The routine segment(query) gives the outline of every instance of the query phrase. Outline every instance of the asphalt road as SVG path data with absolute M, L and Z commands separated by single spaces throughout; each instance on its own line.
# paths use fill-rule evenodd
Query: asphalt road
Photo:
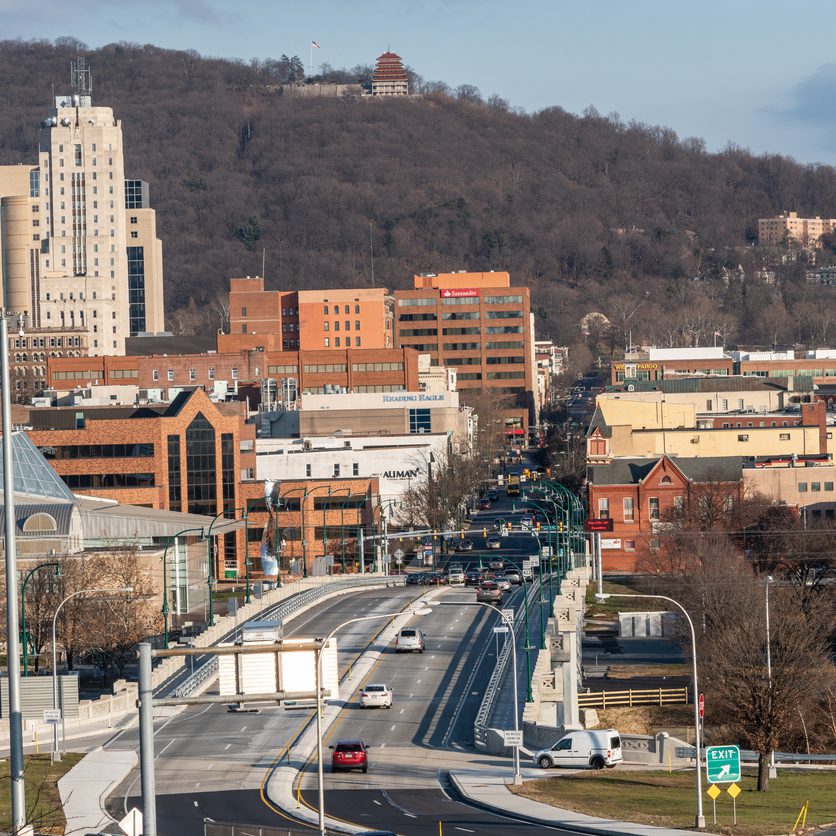
M 439 820 L 445 824 L 445 832 L 507 835 L 569 831 L 517 822 L 467 806 L 449 796 L 445 774 L 451 769 L 484 766 L 510 768 L 510 760 L 483 754 L 473 749 L 473 721 L 495 662 L 496 648 L 492 628 L 498 617 L 487 609 L 465 606 L 475 598 L 472 588 L 446 589 L 432 611 L 417 622 L 427 637 L 427 650 L 422 654 L 385 653 L 367 680 L 388 683 L 396 692 L 393 709 L 360 709 L 356 696 L 363 682 L 354 682 L 351 697 L 324 744 L 343 738 L 363 738 L 371 747 L 369 773 L 326 773 L 326 809 L 328 814 L 374 829 L 390 829 L 404 836 L 437 836 Z M 263 803 L 259 789 L 273 761 L 311 718 L 311 712 L 292 713 L 274 706 L 253 714 L 230 714 L 221 706 L 200 706 L 156 721 L 158 819 L 161 836 L 202 836 L 204 816 L 220 821 L 295 827 Z M 425 590 L 420 587 L 352 594 L 325 602 L 288 625 L 288 635 L 320 636 L 351 616 L 394 611 Z M 495 518 L 519 519 L 521 504 L 513 514 L 510 501 L 500 492 L 501 500 L 473 521 L 474 552 L 453 555 L 452 559 L 470 563 L 498 552 L 484 550 L 483 526 L 490 528 Z M 340 666 L 345 669 L 382 625 L 383 621 L 355 624 L 339 634 Z M 518 530 L 503 540 L 501 553 L 516 561 L 536 551 L 536 539 Z M 115 815 L 137 804 L 138 774 L 133 772 L 109 803 Z M 133 750 L 137 745 L 135 730 L 121 732 L 106 746 Z M 304 802 L 315 803 L 315 774 L 309 770 L 302 783 Z M 522 594 L 516 590 L 502 605 L 518 605 Z M 532 638 L 539 638 L 539 617 L 532 618 Z

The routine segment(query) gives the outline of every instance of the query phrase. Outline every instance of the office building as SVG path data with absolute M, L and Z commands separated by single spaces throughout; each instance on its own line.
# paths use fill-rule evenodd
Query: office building
M 262 277 L 231 278 L 229 299 L 230 321 L 229 334 L 218 335 L 218 351 L 258 348 L 277 351 L 343 350 L 350 348 L 393 348 L 390 306 L 385 288 L 332 289 L 312 291 L 269 291 L 264 289 L 264 281 Z
M 74 345 L 92 355 L 124 355 L 126 338 L 137 333 L 164 329 L 162 247 L 156 236 L 154 211 L 150 207 L 146 182 L 125 179 L 122 126 L 109 107 L 92 106 L 88 71 L 81 60 L 74 66 L 75 94 L 56 96 L 53 107 L 40 127 L 38 165 L 0 167 L 0 249 L 2 253 L 2 282 L 7 308 L 27 315 L 27 331 L 34 335 L 42 329 L 59 333 L 87 332 L 86 346 Z
M 434 363 L 456 369 L 456 386 L 466 403 L 469 394 L 480 393 L 495 397 L 501 403 L 506 435 L 527 437 L 529 422 L 535 421 L 533 320 L 530 310 L 529 288 L 511 286 L 508 272 L 475 273 L 462 271 L 457 273 L 414 275 L 414 289 L 395 291 L 395 345 L 429 354 Z

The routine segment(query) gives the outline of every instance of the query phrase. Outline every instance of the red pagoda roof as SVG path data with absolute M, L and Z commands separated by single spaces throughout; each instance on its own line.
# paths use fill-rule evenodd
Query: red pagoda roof
M 387 51 L 378 57 L 373 79 L 375 81 L 407 81 L 408 77 L 402 63 L 402 58 L 395 53 Z

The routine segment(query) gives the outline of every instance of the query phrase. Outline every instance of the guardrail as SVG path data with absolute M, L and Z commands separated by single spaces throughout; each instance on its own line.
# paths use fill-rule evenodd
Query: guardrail
M 405 581 L 399 576 L 386 576 L 364 577 L 351 577 L 325 586 L 313 587 L 279 603 L 265 608 L 257 614 L 257 619 L 267 619 L 284 620 L 293 613 L 341 589 L 380 585 L 382 582 L 401 584 Z M 190 696 L 218 672 L 218 656 L 211 656 L 172 692 L 176 698 L 184 698 Z M 216 644 L 235 639 L 237 628 L 223 636 Z
M 586 692 L 578 692 L 578 708 L 608 708 L 653 705 L 665 705 L 688 704 L 689 700 L 688 688 L 654 689 Z
M 808 763 L 836 763 L 836 753 L 809 754 L 803 753 L 782 752 L 776 751 L 773 756 L 777 763 L 797 764 Z M 740 760 L 745 763 L 757 763 L 759 759 L 758 753 L 752 750 L 740 750 Z M 676 747 L 677 757 L 694 759 L 695 751 L 693 746 Z
M 492 674 L 486 687 L 485 692 L 474 722 L 474 742 L 476 746 L 486 747 L 487 743 L 487 735 L 489 724 L 501 686 L 511 653 L 510 641 L 505 641 Z M 524 618 L 515 614 L 513 640 L 516 641 L 517 635 L 524 625 Z M 524 593 L 531 599 L 536 593 L 539 597 L 540 585 L 540 580 Z

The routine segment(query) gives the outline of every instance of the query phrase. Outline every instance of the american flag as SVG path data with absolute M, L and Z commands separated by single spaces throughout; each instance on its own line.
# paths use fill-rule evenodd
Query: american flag
M 312 41 L 312 47 L 315 48 L 321 48 L 319 43 L 313 40 Z

